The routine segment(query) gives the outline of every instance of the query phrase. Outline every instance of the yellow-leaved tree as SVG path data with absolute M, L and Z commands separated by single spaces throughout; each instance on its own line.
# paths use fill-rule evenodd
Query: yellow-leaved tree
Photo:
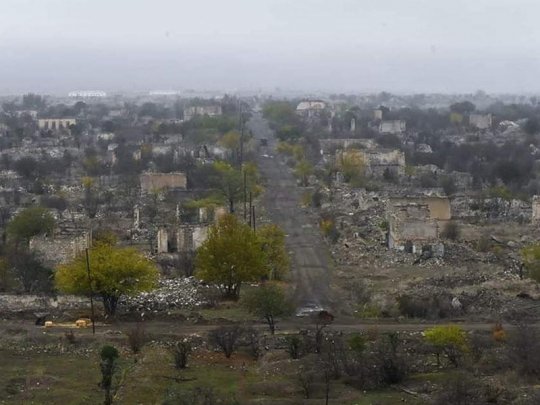
M 290 261 L 285 245 L 285 233 L 281 228 L 274 224 L 265 224 L 258 229 L 257 236 L 262 247 L 262 250 L 265 256 L 265 264 L 267 271 L 267 277 L 271 280 L 281 280 L 286 273 L 289 271 Z
M 521 253 L 525 267 L 527 270 L 529 277 L 537 282 L 540 282 L 540 245 L 532 245 L 522 249 Z
M 258 281 L 266 275 L 267 269 L 264 256 L 259 240 L 250 227 L 240 221 L 233 215 L 228 214 L 223 216 L 210 230 L 207 239 L 197 251 L 195 275 L 203 281 L 217 284 L 222 290 L 223 295 L 228 298 L 238 299 L 242 282 L 251 282 Z
M 104 243 L 99 243 L 89 251 L 91 287 L 87 271 L 85 255 L 81 255 L 68 264 L 59 266 L 55 275 L 55 282 L 58 289 L 66 293 L 87 295 L 92 293 L 102 297 L 106 315 L 114 315 L 116 310 L 119 298 L 124 295 L 133 295 L 143 291 L 149 291 L 156 287 L 159 273 L 155 265 L 135 249 L 131 248 L 120 248 Z

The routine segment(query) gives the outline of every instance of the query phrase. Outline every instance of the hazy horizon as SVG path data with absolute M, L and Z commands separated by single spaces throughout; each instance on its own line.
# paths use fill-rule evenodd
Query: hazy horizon
M 536 16 L 540 14 L 540 5 L 532 0 L 486 0 L 466 1 L 411 0 L 407 2 L 392 0 L 379 4 L 357 0 L 297 0 L 293 2 L 282 0 L 183 1 L 101 0 L 4 0 L 0 20 L 0 95 L 33 92 L 59 94 L 81 89 L 134 92 L 156 89 L 182 89 L 249 90 L 282 88 L 305 91 L 365 92 L 369 91 L 471 93 L 479 89 L 499 93 L 534 93 L 540 91 L 537 77 L 540 72 L 540 28 Z

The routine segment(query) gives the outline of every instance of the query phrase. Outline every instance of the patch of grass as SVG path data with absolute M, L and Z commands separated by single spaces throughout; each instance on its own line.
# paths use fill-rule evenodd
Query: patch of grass
M 50 403 L 69 404 L 93 404 L 100 403 L 103 399 L 103 395 L 97 384 L 99 382 L 100 376 L 97 359 L 87 358 L 83 356 L 71 354 L 58 355 L 42 354 L 31 354 L 17 355 L 2 349 L 0 353 L 0 395 L 3 404 L 46 404 Z
M 394 390 L 385 390 L 383 391 L 369 392 L 361 396 L 360 398 L 346 403 L 352 405 L 374 405 L 372 404 L 396 405 L 406 403 L 410 405 L 423 405 L 427 404 L 426 402 L 413 396 L 403 392 L 398 392 Z
M 216 308 L 208 309 L 203 309 L 198 311 L 204 319 L 211 320 L 222 319 L 226 319 L 232 321 L 241 321 L 254 320 L 253 316 L 249 312 L 239 305 L 237 304 L 230 306 L 220 306 Z

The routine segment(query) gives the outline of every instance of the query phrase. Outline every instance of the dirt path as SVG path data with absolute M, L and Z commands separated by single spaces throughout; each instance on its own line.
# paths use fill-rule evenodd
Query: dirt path
M 248 124 L 257 139 L 265 138 L 268 142 L 268 147 L 262 147 L 258 154 L 258 163 L 260 171 L 266 181 L 266 190 L 263 200 L 264 207 L 269 217 L 273 222 L 282 227 L 287 235 L 287 247 L 292 253 L 293 260 L 292 267 L 292 274 L 295 287 L 295 296 L 299 312 L 308 308 L 314 310 L 327 309 L 332 310 L 329 283 L 330 279 L 328 261 L 329 253 L 318 228 L 317 219 L 300 206 L 302 190 L 298 185 L 289 168 L 277 159 L 275 148 L 277 143 L 266 121 L 259 114 L 255 114 Z

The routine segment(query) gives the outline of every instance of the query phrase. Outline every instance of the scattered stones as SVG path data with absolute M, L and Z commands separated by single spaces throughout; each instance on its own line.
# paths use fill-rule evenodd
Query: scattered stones
M 141 293 L 135 296 L 129 297 L 122 297 L 119 302 L 119 306 L 127 312 L 157 312 L 166 311 L 175 308 L 179 309 L 183 308 L 190 309 L 206 306 L 212 304 L 212 296 L 215 295 L 215 288 L 202 283 L 193 277 L 184 278 L 162 279 L 158 288 L 153 291 Z

